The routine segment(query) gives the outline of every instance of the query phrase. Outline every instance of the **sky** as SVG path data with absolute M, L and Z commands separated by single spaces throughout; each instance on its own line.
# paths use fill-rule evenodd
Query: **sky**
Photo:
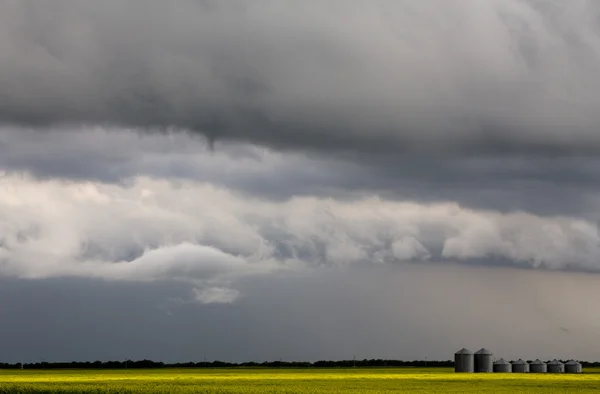
M 457 349 L 486 347 L 505 359 L 570 358 L 600 361 L 600 353 L 589 346 L 600 332 L 600 318 L 588 308 L 600 295 L 600 130 L 600 3 L 590 0 L 517 0 L 229 1 L 206 0 L 52 1 L 6 0 L 0 6 L 0 362 L 76 361 L 143 359 L 170 362 L 211 360 L 244 361 L 372 358 L 449 360 Z

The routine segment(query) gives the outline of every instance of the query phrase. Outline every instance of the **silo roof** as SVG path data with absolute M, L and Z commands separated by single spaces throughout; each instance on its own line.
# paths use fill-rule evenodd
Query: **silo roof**
M 534 364 L 536 365 L 545 364 L 544 362 L 538 359 L 536 360 L 531 362 L 532 366 Z
M 494 354 L 490 351 L 484 348 L 483 348 L 479 350 L 474 354 L 486 355 L 490 355 Z
M 547 364 L 549 365 L 563 365 L 563 363 L 555 359 L 553 360 L 552 361 Z
M 468 355 L 473 354 L 471 351 L 465 348 L 462 348 L 462 349 L 456 352 L 455 354 L 466 354 Z
M 579 365 L 581 364 L 577 361 L 575 360 L 571 360 L 566 363 L 564 364 L 567 365 Z
M 495 364 L 509 364 L 505 359 L 501 358 L 494 363 Z
M 513 362 L 513 364 L 524 365 L 528 363 L 521 359 L 518 360 Z

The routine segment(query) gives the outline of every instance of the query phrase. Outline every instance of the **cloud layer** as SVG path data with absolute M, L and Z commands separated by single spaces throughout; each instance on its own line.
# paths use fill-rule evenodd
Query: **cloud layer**
M 53 180 L 41 181 L 24 175 L 6 174 L 0 183 L 0 264 L 2 276 L 25 278 L 76 277 L 134 281 L 154 281 L 171 280 L 188 282 L 197 286 L 196 299 L 202 302 L 222 301 L 231 302 L 240 295 L 231 286 L 241 278 L 315 269 L 320 266 L 336 266 L 455 261 L 482 264 L 502 264 L 537 268 L 600 271 L 600 236 L 595 225 L 584 220 L 566 217 L 540 217 L 525 213 L 500 214 L 496 212 L 466 209 L 454 203 L 426 204 L 388 201 L 375 197 L 352 201 L 300 196 L 284 202 L 271 202 L 248 197 L 213 185 L 186 181 L 173 182 L 137 177 L 128 185 Z
M 61 123 L 90 124 L 106 123 L 143 128 L 171 127 L 194 130 L 212 138 L 236 139 L 286 149 L 347 150 L 381 154 L 468 151 L 479 155 L 487 153 L 528 153 L 579 154 L 596 153 L 600 148 L 600 139 L 595 127 L 599 120 L 598 87 L 595 76 L 600 62 L 599 5 L 592 1 L 463 0 L 456 2 L 371 1 L 367 4 L 338 1 L 277 2 L 261 0 L 250 3 L 182 0 L 175 6 L 160 1 L 102 2 L 57 1 L 50 4 L 15 0 L 0 4 L 0 117 L 3 122 L 42 126 Z
M 0 327 L 1 357 L 13 362 L 39 358 L 148 358 L 173 361 L 201 357 L 247 361 L 257 357 L 307 359 L 362 357 L 445 358 L 459 347 L 489 346 L 506 357 L 595 357 L 589 344 L 597 334 L 598 320 L 580 302 L 598 296 L 595 273 L 600 272 L 600 132 L 600 100 L 597 71 L 600 67 L 600 3 L 589 0 L 518 0 L 228 1 L 207 0 L 51 1 L 8 0 L 0 2 L 0 316 L 10 316 Z
M 283 201 L 296 196 L 311 196 L 349 200 L 376 195 L 388 200 L 411 201 L 430 203 L 453 201 L 470 208 L 507 212 L 525 211 L 544 216 L 564 215 L 584 218 L 593 222 L 600 220 L 599 209 L 600 159 L 578 157 L 546 158 L 525 156 L 443 157 L 433 155 L 366 158 L 354 155 L 321 155 L 309 152 L 280 152 L 255 145 L 235 143 L 216 143 L 212 151 L 204 138 L 192 134 L 176 132 L 149 135 L 132 130 L 95 127 L 83 129 L 53 129 L 43 131 L 25 128 L 0 127 L 0 168 L 17 173 L 25 171 L 41 179 L 61 179 L 123 184 L 138 176 L 162 179 L 195 181 L 212 184 L 263 199 Z

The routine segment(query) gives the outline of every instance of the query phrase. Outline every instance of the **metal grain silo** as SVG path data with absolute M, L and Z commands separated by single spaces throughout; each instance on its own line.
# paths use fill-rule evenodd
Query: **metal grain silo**
M 530 372 L 533 373 L 546 373 L 547 371 L 547 364 L 542 361 L 538 359 L 530 363 Z
M 512 363 L 512 372 L 515 373 L 527 373 L 530 371 L 529 364 L 521 359 L 518 360 Z
M 508 373 L 512 372 L 512 366 L 509 362 L 502 358 L 500 358 L 500 359 L 493 363 L 493 371 L 496 373 Z
M 574 360 L 571 360 L 564 364 L 565 372 L 566 373 L 582 373 L 582 364 Z
M 455 353 L 455 372 L 474 372 L 474 357 L 472 352 L 465 348 L 464 348 Z
M 565 371 L 565 367 L 563 363 L 555 359 L 554 360 L 548 363 L 547 366 L 547 372 L 550 373 L 564 373 Z
M 493 372 L 493 353 L 486 349 L 482 348 L 474 354 L 474 365 L 476 373 L 484 373 Z

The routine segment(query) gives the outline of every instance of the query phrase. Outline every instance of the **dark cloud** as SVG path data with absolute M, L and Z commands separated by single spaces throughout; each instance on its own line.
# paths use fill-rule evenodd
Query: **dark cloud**
M 598 186 L 600 182 L 600 163 L 597 159 L 576 156 L 555 158 L 522 156 L 500 156 L 456 157 L 425 155 L 370 156 L 363 154 L 341 154 L 325 156 L 313 153 L 283 153 L 252 145 L 233 143 L 217 143 L 211 151 L 205 139 L 191 134 L 173 132 L 159 135 L 140 134 L 124 129 L 91 128 L 84 130 L 50 130 L 43 133 L 23 128 L 1 128 L 0 133 L 0 167 L 11 172 L 29 172 L 41 179 L 63 178 L 72 180 L 127 184 L 137 175 L 174 180 L 190 180 L 215 184 L 256 197 L 280 201 L 297 196 L 315 196 L 349 200 L 375 195 L 394 200 L 408 200 L 424 202 L 456 201 L 465 206 L 480 209 L 491 209 L 506 212 L 521 210 L 543 215 L 563 214 L 596 219 Z
M 242 2 L 182 1 L 175 7 L 156 1 L 122 3 L 6 1 L 0 8 L 0 122 L 34 126 L 34 134 L 18 127 L 0 144 L 0 165 L 6 169 L 31 171 L 38 176 L 120 182 L 139 174 L 206 181 L 272 199 L 286 199 L 297 194 L 353 198 L 367 194 L 420 201 L 456 201 L 471 207 L 505 211 L 524 210 L 540 214 L 587 215 L 596 208 L 598 161 L 589 155 L 598 151 L 597 88 L 592 80 L 598 65 L 598 6 L 589 2 L 546 2 L 503 0 L 484 3 L 466 0 L 452 6 L 440 0 L 424 3 L 377 1 L 362 5 L 345 2 L 255 2 L 250 5 Z M 249 172 L 242 168 L 252 160 L 237 160 L 238 165 L 222 167 L 223 155 L 216 161 L 193 158 L 206 150 L 206 141 L 177 137 L 138 138 L 138 134 L 113 133 L 114 137 L 88 131 L 96 124 L 131 126 L 136 133 L 188 129 L 207 137 L 251 142 L 255 147 L 234 148 L 217 143 L 216 148 L 237 159 L 242 151 L 258 158 L 256 144 L 280 150 L 302 150 L 299 156 L 257 161 Z M 69 133 L 40 135 L 37 129 L 63 123 L 74 124 Z
M 600 95 L 595 76 L 600 65 L 600 5 L 589 1 L 481 0 L 280 2 L 157 1 L 66 1 L 43 2 L 8 0 L 0 3 L 0 317 L 0 361 L 149 358 L 168 361 L 211 359 L 242 360 L 372 357 L 409 358 L 447 358 L 459 347 L 489 346 L 505 358 L 595 357 L 588 346 L 600 321 L 578 305 L 597 296 L 594 272 L 599 272 L 599 210 Z
M 367 4 L 342 2 L 252 2 L 180 1 L 175 7 L 159 1 L 54 2 L 6 1 L 0 7 L 0 119 L 5 122 L 37 126 L 66 123 L 113 124 L 149 129 L 172 126 L 199 132 L 211 138 L 241 140 L 283 149 L 344 150 L 393 155 L 409 152 L 443 152 L 554 154 L 596 154 L 600 141 L 595 126 L 598 122 L 598 87 L 593 78 L 598 67 L 599 7 L 595 2 L 546 2 L 507 0 L 481 2 L 465 0 L 454 4 L 436 0 L 427 2 L 374 1 Z

